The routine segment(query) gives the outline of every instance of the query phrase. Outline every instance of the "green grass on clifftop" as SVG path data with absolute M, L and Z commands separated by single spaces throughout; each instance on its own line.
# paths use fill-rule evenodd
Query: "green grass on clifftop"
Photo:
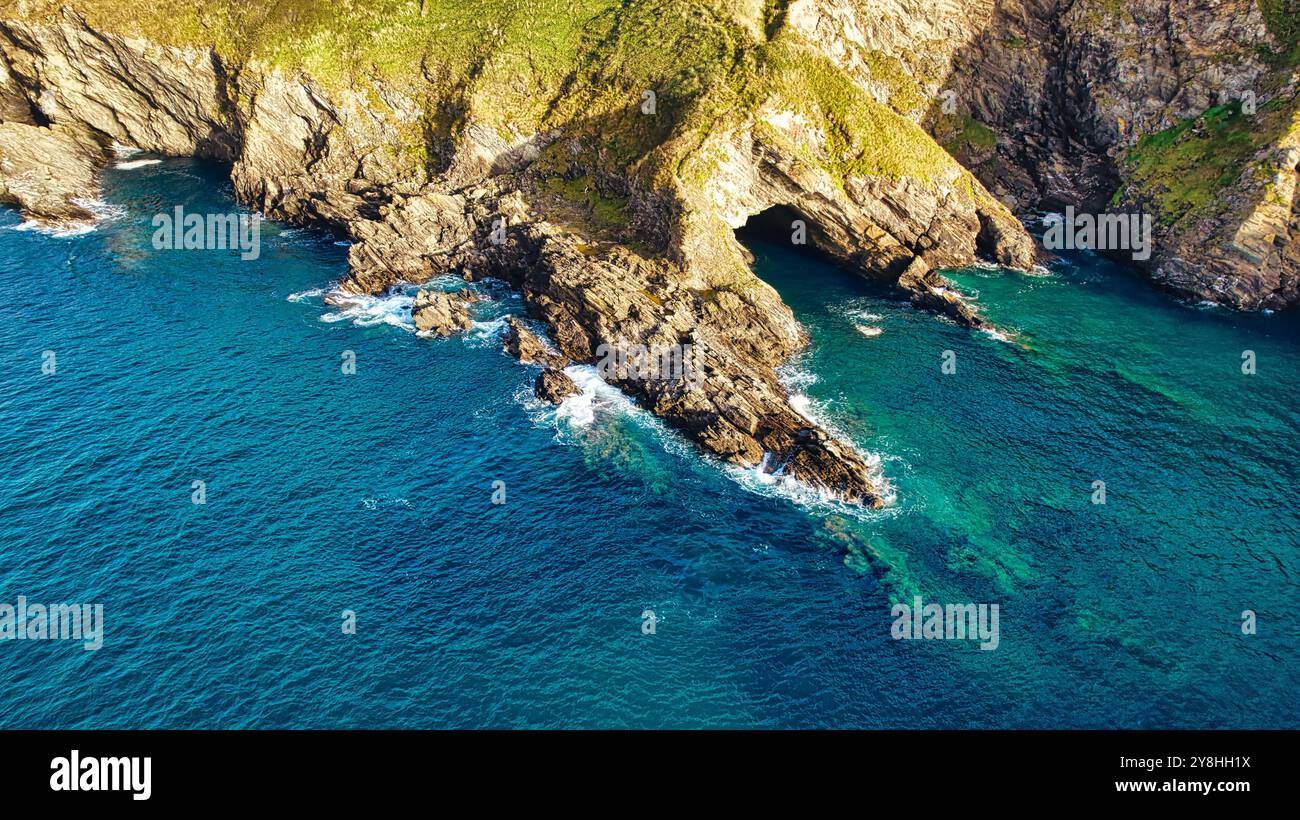
M 757 82 L 750 86 L 750 99 L 755 105 L 774 100 L 808 117 L 825 134 L 827 145 L 823 165 L 839 178 L 882 176 L 897 179 L 906 176 L 928 181 L 954 171 L 956 162 L 915 123 L 872 98 L 843 71 L 817 51 L 793 37 L 778 37 L 759 51 Z
M 266 3 L 214 0 L 198 4 L 176 0 L 70 0 L 95 28 L 169 45 L 211 47 L 235 66 L 257 61 L 309 76 L 327 91 L 356 90 L 381 114 L 386 107 L 375 87 L 403 93 L 419 107 L 425 139 L 447 142 L 469 120 L 493 129 L 508 142 L 553 129 L 565 136 L 544 152 L 538 170 L 561 179 L 627 177 L 637 168 L 648 168 L 646 182 L 658 186 L 675 173 L 717 123 L 739 123 L 765 109 L 797 112 L 816 135 L 798 149 L 841 183 L 852 176 L 951 180 L 962 175 L 955 161 L 916 124 L 875 99 L 818 48 L 782 26 L 784 6 L 769 0 L 274 0 Z M 863 55 L 874 79 L 885 84 L 895 105 L 919 109 L 924 106 L 919 87 L 897 60 L 875 51 Z M 0 1 L 0 16 L 38 22 L 56 22 L 65 0 Z M 657 112 L 648 117 L 639 110 L 645 92 L 655 93 Z

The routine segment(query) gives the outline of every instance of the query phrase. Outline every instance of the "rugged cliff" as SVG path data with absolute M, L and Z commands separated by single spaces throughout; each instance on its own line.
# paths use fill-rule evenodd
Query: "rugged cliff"
M 947 87 L 954 90 L 955 112 L 935 111 L 927 121 L 938 138 L 999 195 L 1025 209 L 1075 207 L 1100 212 L 1108 209 L 1153 214 L 1156 227 L 1152 257 L 1142 262 L 1154 280 L 1182 296 L 1248 310 L 1291 306 L 1298 300 L 1300 240 L 1296 187 L 1300 118 L 1300 2 L 1288 0 L 1000 0 L 981 37 L 953 54 Z
M 1300 81 L 1300 2 L 1289 0 L 939 0 L 921 7 L 899 0 L 801 0 L 790 5 L 788 21 L 880 101 L 921 123 L 998 197 L 1022 213 L 1073 206 L 1093 213 L 1111 210 L 1153 214 L 1155 222 L 1154 254 L 1142 263 L 1155 281 L 1184 297 L 1248 309 L 1288 307 L 1296 302 L 1300 243 L 1295 199 Z
M 237 196 L 275 218 L 327 227 L 353 240 L 344 292 L 369 293 L 446 272 L 511 281 L 569 360 L 595 362 L 603 345 L 690 346 L 702 356 L 695 380 L 616 375 L 617 385 L 712 452 L 737 464 L 764 464 L 850 500 L 882 504 L 883 490 L 861 456 L 791 408 L 775 369 L 806 342 L 802 330 L 774 291 L 754 276 L 732 231 L 756 215 L 780 213 L 816 247 L 860 274 L 894 286 L 920 306 L 974 327 L 983 322 L 935 270 L 984 258 L 1025 269 L 1035 262 L 1034 244 L 1007 207 L 1108 199 L 1137 199 L 1148 189 L 1123 152 L 1144 150 L 1136 135 L 1216 97 L 1182 91 L 1147 105 L 1069 72 L 1112 70 L 1099 54 L 1152 33 L 1099 25 L 1098 43 L 1070 39 L 1089 3 L 1014 2 L 630 0 L 308 2 L 183 4 L 169 0 L 142 8 L 116 0 L 58 3 L 5 0 L 0 8 L 0 196 L 38 219 L 86 220 L 96 174 L 113 145 L 229 161 Z M 1260 20 L 1203 36 L 1194 50 L 1155 51 L 1144 66 L 1174 58 L 1181 89 L 1205 50 L 1240 41 L 1245 56 L 1227 74 L 1238 85 L 1283 72 L 1249 49 L 1278 39 Z M 1269 240 L 1283 255 L 1251 286 L 1231 267 L 1233 304 L 1274 304 L 1294 299 L 1294 224 Z M 1269 188 L 1277 214 L 1261 223 L 1264 233 L 1294 219 L 1293 184 Z M 1200 259 L 1193 250 L 1160 259 L 1156 274 L 1172 284 L 1202 276 L 1167 272 Z M 1205 4 L 1210 23 L 1249 12 L 1230 2 Z

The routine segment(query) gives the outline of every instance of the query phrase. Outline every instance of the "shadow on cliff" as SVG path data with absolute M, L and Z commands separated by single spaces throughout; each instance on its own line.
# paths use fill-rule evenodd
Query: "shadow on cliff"
M 962 47 L 953 52 L 938 93 L 921 120 L 922 126 L 952 155 L 1018 216 L 1038 210 L 1060 210 L 1069 205 L 1092 211 L 1102 211 L 1121 181 L 1097 122 L 1097 113 L 1088 89 L 1072 77 L 1075 45 L 1071 43 L 1061 19 L 1070 6 L 1059 2 L 1025 7 L 1009 0 L 998 0 L 984 27 Z

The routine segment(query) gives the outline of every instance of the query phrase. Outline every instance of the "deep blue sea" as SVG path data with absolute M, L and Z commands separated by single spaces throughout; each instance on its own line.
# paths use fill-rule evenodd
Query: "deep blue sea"
M 1300 727 L 1300 506 L 1296 503 L 1300 386 L 1300 323 L 1295 314 L 1245 315 L 1178 304 L 1122 268 L 1086 254 L 1066 257 L 1040 277 L 978 268 L 953 274 L 1011 339 L 958 329 L 802 252 L 749 237 L 758 270 L 811 330 L 812 347 L 786 370 L 799 406 L 878 459 L 897 496 L 891 510 L 864 514 L 717 465 L 582 370 L 589 394 L 551 411 L 529 397 L 535 371 L 500 352 L 501 316 L 523 308 L 507 291 L 475 306 L 479 322 L 468 336 L 436 341 L 412 332 L 407 294 L 336 309 L 322 297 L 346 270 L 346 249 L 324 234 L 265 223 L 259 260 L 243 262 L 236 251 L 153 251 L 151 217 L 181 204 L 190 212 L 234 211 L 225 169 L 180 159 L 108 171 L 104 199 L 117 213 L 91 233 L 61 237 L 23 228 L 16 212 L 0 212 L 0 601 L 102 603 L 105 636 L 98 652 L 69 641 L 0 640 L 0 727 Z M 929 602 L 998 602 L 1001 645 L 986 652 L 970 641 L 893 640 L 890 604 L 919 595 Z M 1242 634 L 1243 611 L 1256 612 L 1256 635 Z M 1257 373 L 1242 374 L 1244 350 L 1254 351 Z M 356 613 L 356 634 L 344 634 L 342 611 Z M 192 503 L 193 481 L 205 481 L 205 504 Z M 1106 504 L 1094 504 L 1094 481 L 1106 482 Z M 505 482 L 506 503 L 492 504 L 494 482 Z M 644 610 L 656 613 L 654 634 L 642 633 Z M 956 373 L 940 372 L 945 350 L 955 355 Z M 342 373 L 344 352 L 355 353 L 356 374 Z M 56 372 L 43 373 L 44 351 L 56 352 Z

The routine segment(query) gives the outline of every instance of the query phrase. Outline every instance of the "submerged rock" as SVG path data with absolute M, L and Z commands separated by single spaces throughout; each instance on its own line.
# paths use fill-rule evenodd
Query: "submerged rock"
M 562 403 L 569 396 L 578 394 L 582 392 L 573 380 L 561 370 L 553 368 L 547 368 L 540 373 L 535 381 L 534 392 L 537 398 L 555 405 Z
M 944 277 L 929 269 L 924 260 L 918 257 L 908 267 L 898 281 L 898 286 L 908 293 L 913 305 L 948 317 L 966 327 L 974 329 L 986 329 L 991 326 L 978 315 L 964 296 Z
M 430 290 L 421 290 L 417 294 L 412 305 L 412 317 L 418 330 L 445 337 L 468 330 L 474 326 L 466 305 L 478 298 L 471 292 L 463 291 L 452 293 Z

